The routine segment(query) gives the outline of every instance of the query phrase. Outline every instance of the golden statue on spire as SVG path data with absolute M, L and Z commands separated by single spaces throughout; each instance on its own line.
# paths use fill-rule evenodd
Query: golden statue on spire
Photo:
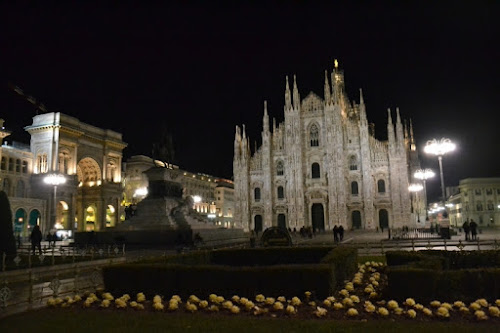
M 338 62 L 337 59 L 334 59 L 334 66 L 337 70 L 338 66 Z

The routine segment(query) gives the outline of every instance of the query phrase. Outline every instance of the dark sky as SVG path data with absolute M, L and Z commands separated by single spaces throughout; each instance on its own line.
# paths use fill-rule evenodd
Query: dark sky
M 121 132 L 128 146 L 124 151 L 125 158 L 137 154 L 151 155 L 151 148 L 165 128 L 173 135 L 177 163 L 181 168 L 228 178 L 232 176 L 234 126 L 245 124 L 252 141 L 259 141 L 262 128 L 263 101 L 268 100 L 270 116 L 282 122 L 285 76 L 296 74 L 301 98 L 313 91 L 323 97 L 324 70 L 333 68 L 333 60 L 337 57 L 344 72 L 349 98 L 359 100 L 358 88 L 363 88 L 369 122 L 376 123 L 376 137 L 386 140 L 387 108 L 399 107 L 403 118 L 412 119 L 423 166 L 438 170 L 437 158 L 425 157 L 422 149 L 426 141 L 433 138 L 448 137 L 457 143 L 458 149 L 444 158 L 445 185 L 457 185 L 459 180 L 468 177 L 499 177 L 500 148 L 499 114 L 500 34 L 499 1 L 400 2 L 366 1 L 332 2 L 329 6 L 313 1 L 272 1 L 259 4 L 235 1 L 232 6 L 222 2 L 156 2 L 127 1 L 120 5 L 98 5 L 103 2 L 70 1 L 53 6 L 48 1 L 25 6 L 4 2 L 0 3 L 0 117 L 4 118 L 6 128 L 15 132 L 9 139 L 29 143 L 29 137 L 22 128 L 30 124 L 35 113 L 34 107 L 10 90 L 7 84 L 12 83 L 45 104 L 50 111 L 61 111 L 93 125 Z M 439 177 L 428 182 L 429 197 L 440 194 Z

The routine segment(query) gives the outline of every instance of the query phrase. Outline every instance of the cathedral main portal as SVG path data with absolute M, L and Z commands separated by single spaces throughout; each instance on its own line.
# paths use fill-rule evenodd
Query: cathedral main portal
M 312 218 L 311 216 L 312 226 L 313 230 L 318 231 L 324 231 L 325 229 L 324 216 L 324 211 L 323 204 L 318 203 L 314 203 L 312 206 L 311 212 Z

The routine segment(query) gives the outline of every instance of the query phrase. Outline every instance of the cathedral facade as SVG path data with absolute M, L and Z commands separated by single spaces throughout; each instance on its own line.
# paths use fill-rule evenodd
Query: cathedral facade
M 414 171 L 420 167 L 411 122 L 409 128 L 401 120 L 398 108 L 394 120 L 389 108 L 387 127 L 387 142 L 375 139 L 374 126 L 368 122 L 362 93 L 360 89 L 359 103 L 350 103 L 345 90 L 344 76 L 336 64 L 332 73 L 325 72 L 324 95 L 323 99 L 312 92 L 305 98 L 301 100 L 295 76 L 292 90 L 286 77 L 284 112 L 284 121 L 278 125 L 273 121 L 271 129 L 266 101 L 264 105 L 262 144 L 253 154 L 250 149 L 250 140 L 245 131 L 245 125 L 236 127 L 233 162 L 235 206 L 234 221 L 246 230 L 260 231 L 272 226 L 298 230 L 302 227 L 312 227 L 315 231 L 330 230 L 337 223 L 348 229 L 365 229 L 411 227 L 417 222 L 413 199 L 408 189 Z

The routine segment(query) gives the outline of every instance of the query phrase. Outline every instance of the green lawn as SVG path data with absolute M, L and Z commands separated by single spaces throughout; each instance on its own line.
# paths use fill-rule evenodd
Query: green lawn
M 0 332 L 69 332 L 73 333 L 82 332 L 88 333 L 93 332 L 235 332 L 285 332 L 289 333 L 322 332 L 449 332 L 457 333 L 466 332 L 498 332 L 499 328 L 494 322 L 470 323 L 446 322 L 423 322 L 407 320 L 395 321 L 381 319 L 363 322 L 355 320 L 296 319 L 274 318 L 244 317 L 237 315 L 233 316 L 226 314 L 180 314 L 127 311 L 108 311 L 96 309 L 63 309 L 59 308 L 32 311 L 0 319 Z

